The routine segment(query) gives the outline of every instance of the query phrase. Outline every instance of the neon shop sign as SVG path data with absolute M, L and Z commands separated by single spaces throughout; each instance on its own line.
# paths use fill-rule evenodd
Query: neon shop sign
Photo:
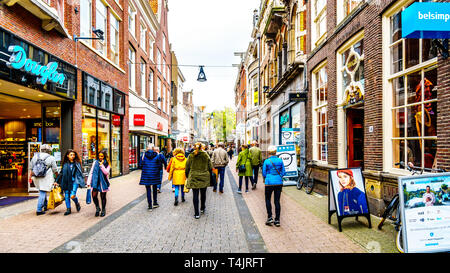
M 10 68 L 20 70 L 32 75 L 37 76 L 36 83 L 44 85 L 49 81 L 62 85 L 65 79 L 65 75 L 57 72 L 58 64 L 57 62 L 49 62 L 46 66 L 42 65 L 37 62 L 27 58 L 25 50 L 21 46 L 15 45 L 8 47 L 8 51 L 13 53 L 12 54 L 7 65 Z

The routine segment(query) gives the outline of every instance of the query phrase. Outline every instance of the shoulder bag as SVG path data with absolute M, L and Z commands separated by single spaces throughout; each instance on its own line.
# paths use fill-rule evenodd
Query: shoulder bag
M 278 170 L 274 164 L 270 159 L 271 158 L 268 158 L 271 163 L 277 172 L 280 177 L 283 178 Z
M 244 162 L 244 164 L 241 164 L 239 167 L 239 172 L 245 172 L 246 170 L 246 162 L 248 158 L 248 153 Z

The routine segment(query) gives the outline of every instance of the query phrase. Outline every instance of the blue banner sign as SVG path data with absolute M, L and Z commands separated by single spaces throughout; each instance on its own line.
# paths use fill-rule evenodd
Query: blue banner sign
M 450 38 L 450 3 L 446 2 L 415 2 L 404 10 L 401 15 L 402 21 L 402 38 L 413 38 L 417 39 L 421 38 L 428 39 L 445 39 Z
M 42 65 L 37 62 L 27 58 L 26 52 L 22 47 L 17 45 L 13 45 L 8 47 L 8 51 L 13 53 L 12 54 L 7 65 L 9 68 L 21 70 L 33 75 L 37 76 L 36 82 L 39 84 L 46 85 L 47 80 L 61 85 L 63 84 L 65 79 L 65 75 L 57 72 L 58 63 L 54 62 L 49 62 L 46 66 Z

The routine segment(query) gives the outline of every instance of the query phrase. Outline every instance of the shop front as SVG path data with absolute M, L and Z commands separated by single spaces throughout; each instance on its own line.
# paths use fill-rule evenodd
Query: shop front
M 22 194 L 37 191 L 34 184 L 30 183 L 29 168 L 29 163 L 35 152 L 40 151 L 41 144 L 49 144 L 52 148 L 52 154 L 56 158 L 58 167 L 60 167 L 62 154 L 72 146 L 72 117 L 73 105 L 76 98 L 76 68 L 60 59 L 21 39 L 7 31 L 0 28 L 0 166 L 0 195 Z
M 88 174 L 93 163 L 97 157 L 100 151 L 106 151 L 110 161 L 111 167 L 111 177 L 119 176 L 123 174 L 122 165 L 122 128 L 125 111 L 125 94 L 88 74 L 83 72 L 83 95 L 82 118 L 82 153 L 83 173 Z

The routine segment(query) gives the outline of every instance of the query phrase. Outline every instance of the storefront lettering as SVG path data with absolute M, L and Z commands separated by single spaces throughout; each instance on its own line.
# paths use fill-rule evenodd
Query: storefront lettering
M 36 83 L 44 85 L 47 83 L 47 80 L 61 85 L 63 84 L 65 79 L 65 75 L 57 72 L 58 63 L 54 62 L 49 62 L 46 67 L 42 65 L 37 62 L 27 58 L 25 50 L 21 47 L 17 45 L 9 46 L 8 51 L 13 53 L 12 54 L 7 65 L 10 68 L 24 71 L 32 75 L 37 76 Z

